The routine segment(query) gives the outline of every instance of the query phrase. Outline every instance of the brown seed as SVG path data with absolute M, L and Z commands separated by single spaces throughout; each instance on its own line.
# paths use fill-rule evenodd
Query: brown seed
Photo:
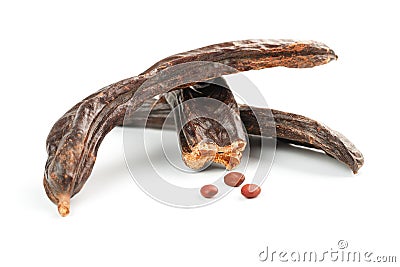
M 211 198 L 215 196 L 218 192 L 218 188 L 214 185 L 210 184 L 208 185 L 204 185 L 200 190 L 201 195 L 206 198 Z
M 242 173 L 238 172 L 231 172 L 226 175 L 225 174 L 224 180 L 225 184 L 229 185 L 227 186 L 237 187 L 241 185 L 244 181 L 245 180 L 245 176 Z
M 258 185 L 254 184 L 245 184 L 241 189 L 241 194 L 247 198 L 253 198 L 257 197 L 260 193 L 261 192 L 261 188 Z

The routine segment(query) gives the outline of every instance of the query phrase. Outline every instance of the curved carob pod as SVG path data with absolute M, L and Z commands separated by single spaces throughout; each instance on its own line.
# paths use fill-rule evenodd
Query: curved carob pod
M 239 104 L 240 117 L 249 135 L 268 137 L 275 137 L 280 140 L 293 144 L 318 149 L 323 151 L 328 155 L 338 160 L 346 165 L 355 173 L 362 167 L 364 160 L 362 153 L 344 136 L 340 133 L 331 129 L 323 124 L 304 116 L 272 109 L 253 107 Z M 170 106 L 166 102 L 150 99 L 141 107 L 142 115 L 148 114 L 148 117 L 139 115 L 124 122 L 124 126 L 131 127 L 142 126 L 144 121 L 146 121 L 146 127 L 157 129 L 174 129 L 174 122 L 170 120 L 166 121 L 171 110 Z
M 57 204 L 59 213 L 63 216 L 68 215 L 70 210 L 70 198 L 79 192 L 87 180 L 93 168 L 95 162 L 98 149 L 104 137 L 116 126 L 122 123 L 125 114 L 128 109 L 133 111 L 140 107 L 146 100 L 166 92 L 176 80 L 184 80 L 187 75 L 191 76 L 193 82 L 200 82 L 239 72 L 280 66 L 292 68 L 308 68 L 328 63 L 337 58 L 334 52 L 328 47 L 322 43 L 311 41 L 275 40 L 246 40 L 224 43 L 208 46 L 182 53 L 163 59 L 138 76 L 126 79 L 108 86 L 91 95 L 76 105 L 60 118 L 50 132 L 47 141 L 48 159 L 46 163 L 43 182 L 46 193 L 53 203 Z M 175 77 L 157 80 L 157 76 L 162 70 L 185 63 L 198 61 L 219 63 L 223 65 L 205 66 L 203 68 L 182 66 Z M 142 86 L 150 78 L 155 78 L 152 82 Z M 228 68 L 220 67 L 224 65 L 230 67 Z
M 205 83 L 197 83 L 189 88 L 174 90 L 163 95 L 173 111 L 176 126 L 181 150 L 182 158 L 184 162 L 189 168 L 197 170 L 203 168 L 207 163 L 212 162 L 224 165 L 229 170 L 234 168 L 241 162 L 242 152 L 246 146 L 246 134 L 240 118 L 239 109 L 232 92 L 229 88 L 225 80 L 221 77 Z
M 319 149 L 323 151 L 327 154 L 344 163 L 356 174 L 363 164 L 364 160 L 362 153 L 343 135 L 337 131 L 333 130 L 321 123 L 304 116 L 295 114 L 272 109 L 268 113 L 265 108 L 251 107 L 244 105 L 240 105 L 240 115 L 249 135 L 256 135 L 272 133 L 276 133 L 276 137 L 281 140 L 297 145 Z M 271 129 L 271 125 L 264 123 L 271 121 L 270 114 L 272 114 L 275 121 L 275 129 Z

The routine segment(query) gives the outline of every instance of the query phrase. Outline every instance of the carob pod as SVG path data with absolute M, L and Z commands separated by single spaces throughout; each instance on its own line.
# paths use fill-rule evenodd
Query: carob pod
M 79 192 L 89 177 L 96 159 L 98 149 L 105 136 L 116 126 L 121 124 L 127 110 L 133 111 L 140 107 L 145 101 L 153 97 L 164 93 L 179 81 L 183 84 L 205 81 L 222 76 L 239 72 L 280 66 L 292 68 L 309 68 L 324 64 L 336 59 L 337 57 L 331 49 L 322 43 L 310 41 L 276 40 L 243 40 L 212 45 L 182 53 L 163 59 L 139 75 L 109 85 L 89 96 L 77 104 L 58 120 L 49 133 L 46 146 L 48 155 L 43 180 L 45 190 L 50 200 L 58 206 L 59 213 L 63 216 L 68 215 L 70 210 L 70 198 Z M 161 71 L 172 66 L 178 66 L 173 77 L 161 77 L 157 76 Z M 193 62 L 212 62 L 221 64 L 208 65 L 184 66 L 179 64 Z M 151 82 L 141 86 L 150 78 Z
M 240 162 L 242 156 L 242 152 L 246 146 L 246 134 L 240 118 L 239 109 L 232 92 L 229 88 L 225 80 L 221 77 L 205 83 L 197 83 L 189 88 L 176 90 L 167 93 L 163 95 L 173 111 L 175 122 L 177 128 L 182 156 L 183 161 L 189 168 L 196 169 L 202 169 L 207 163 L 212 161 L 223 165 L 229 170 L 235 168 Z
M 240 116 L 248 134 L 251 135 L 267 137 L 275 137 L 281 140 L 289 143 L 322 150 L 327 154 L 344 163 L 355 173 L 362 167 L 364 160 L 362 153 L 342 134 L 329 128 L 323 124 L 304 116 L 272 109 L 252 107 L 245 105 L 239 105 Z M 173 128 L 173 121 L 165 121 L 171 111 L 170 106 L 164 102 L 151 99 L 142 106 L 143 114 L 150 114 L 147 118 L 139 115 L 126 121 L 124 125 L 132 127 L 142 125 L 144 120 L 146 120 L 146 127 L 160 129 L 164 126 L 165 130 Z
M 276 133 L 276 137 L 280 140 L 294 144 L 322 150 L 322 151 L 345 164 L 356 174 L 362 166 L 364 162 L 364 158 L 361 152 L 345 136 L 323 124 L 307 117 L 295 114 L 272 109 L 269 113 L 263 108 L 251 107 L 244 105 L 240 105 L 240 110 L 241 118 L 247 130 L 247 133 L 253 135 L 262 135 L 270 133 Z M 271 121 L 270 114 L 272 114 L 275 121 L 275 129 L 270 128 L 274 126 L 272 126 L 262 122 Z

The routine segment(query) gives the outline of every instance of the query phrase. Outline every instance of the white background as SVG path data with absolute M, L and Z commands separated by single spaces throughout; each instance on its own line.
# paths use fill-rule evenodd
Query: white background
M 371 251 L 378 255 L 397 255 L 400 240 L 398 210 L 400 181 L 398 171 L 398 116 L 399 64 L 398 9 L 395 1 L 250 1 L 235 3 L 231 1 L 159 1 L 92 1 L 37 1 L 2 1 L 0 5 L 0 51 L 1 119 L 0 266 L 84 266 L 154 266 L 158 265 L 188 266 L 264 266 L 271 263 L 258 261 L 258 255 L 267 245 L 273 250 L 323 251 L 337 248 L 338 239 L 349 241 L 349 251 Z M 130 176 L 124 161 L 121 129 L 113 130 L 103 142 L 92 174 L 84 188 L 72 201 L 71 214 L 65 218 L 59 217 L 54 206 L 47 198 L 41 185 L 46 157 L 45 140 L 52 125 L 64 112 L 81 99 L 106 85 L 139 73 L 160 59 L 179 52 L 219 42 L 251 38 L 278 38 L 311 39 L 327 43 L 339 56 L 339 60 L 322 67 L 304 70 L 278 68 L 245 73 L 263 93 L 271 107 L 312 117 L 345 134 L 363 153 L 367 162 L 356 177 L 345 166 L 326 156 L 289 147 L 278 149 L 275 162 L 259 197 L 246 201 L 237 190 L 215 204 L 200 209 L 180 209 L 163 205 L 150 198 L 139 189 Z

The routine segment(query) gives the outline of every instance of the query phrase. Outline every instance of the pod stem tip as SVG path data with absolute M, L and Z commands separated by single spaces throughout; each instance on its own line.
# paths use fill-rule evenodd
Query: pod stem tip
M 61 216 L 64 217 L 68 215 L 70 211 L 70 199 L 68 198 L 61 198 L 58 203 L 57 208 L 58 206 L 58 211 Z

